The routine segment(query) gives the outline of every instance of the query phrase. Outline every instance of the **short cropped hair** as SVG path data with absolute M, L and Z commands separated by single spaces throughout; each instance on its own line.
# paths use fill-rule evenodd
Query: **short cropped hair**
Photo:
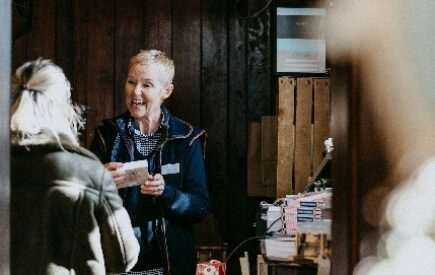
M 12 80 L 11 124 L 12 138 L 12 143 L 23 145 L 35 143 L 41 143 L 41 134 L 47 133 L 51 133 L 60 144 L 60 135 L 65 136 L 73 143 L 78 145 L 79 129 L 84 128 L 84 120 L 82 116 L 83 109 L 77 105 L 73 104 L 71 100 L 71 86 L 61 68 L 56 65 L 49 60 L 40 58 L 34 61 L 27 62 L 17 69 Z
M 173 79 L 175 71 L 174 61 L 167 56 L 164 52 L 154 49 L 150 50 L 142 50 L 137 54 L 131 58 L 129 66 L 132 67 L 138 65 L 142 65 L 149 66 L 153 68 L 157 71 L 159 79 L 163 85 L 167 85 L 172 84 Z

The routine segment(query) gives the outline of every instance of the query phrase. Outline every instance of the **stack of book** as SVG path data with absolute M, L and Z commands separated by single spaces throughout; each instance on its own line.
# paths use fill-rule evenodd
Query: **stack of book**
M 330 220 L 332 192 L 316 192 L 314 193 L 309 193 L 290 196 L 286 196 L 285 203 L 283 206 L 283 230 L 286 235 L 295 235 L 300 232 L 299 228 L 304 227 L 302 223 L 315 223 L 310 226 L 315 228 L 316 223 L 320 221 L 319 225 L 323 226 L 325 224 L 321 221 Z

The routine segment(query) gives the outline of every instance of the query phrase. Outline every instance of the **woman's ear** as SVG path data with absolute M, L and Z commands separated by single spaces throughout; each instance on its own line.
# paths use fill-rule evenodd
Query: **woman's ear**
M 163 91 L 162 97 L 165 99 L 167 99 L 171 95 L 174 88 L 174 85 L 173 84 L 169 84 Z

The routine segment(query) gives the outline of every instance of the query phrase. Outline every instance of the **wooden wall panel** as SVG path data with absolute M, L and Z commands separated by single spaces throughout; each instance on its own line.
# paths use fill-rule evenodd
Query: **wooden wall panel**
M 87 53 L 86 66 L 87 70 L 86 75 L 86 104 L 89 109 L 87 113 L 87 144 L 89 144 L 93 138 L 93 130 L 104 118 L 108 118 L 114 116 L 114 85 L 115 81 L 114 54 L 114 1 L 96 0 L 87 2 L 87 8 L 93 13 L 88 13 L 86 18 L 87 28 Z
M 206 166 L 214 168 L 207 170 L 209 191 L 212 199 L 212 210 L 226 211 L 225 205 L 220 206 L 218 202 L 223 200 L 225 196 L 225 186 L 228 181 L 228 150 L 228 101 L 228 45 L 226 32 L 228 27 L 227 15 L 228 9 L 226 1 L 214 0 L 201 2 L 201 64 L 200 109 L 201 127 L 207 130 L 207 137 Z
M 331 106 L 330 105 L 330 79 L 314 79 L 314 87 L 313 96 L 314 106 L 313 129 L 313 139 L 312 172 L 316 171 L 317 168 L 323 159 L 324 145 L 324 140 L 329 137 L 330 119 Z
M 67 0 L 56 0 L 55 5 L 55 53 L 54 58 L 57 65 L 61 67 L 72 85 L 74 84 L 74 62 L 75 58 L 74 53 L 74 5 L 73 1 Z M 72 91 L 75 91 L 74 86 Z
M 56 0 L 41 0 L 33 3 L 33 8 L 32 27 L 29 32 L 16 38 L 13 45 L 13 56 L 12 65 L 13 71 L 25 62 L 31 60 L 41 57 L 43 58 L 55 60 L 55 38 Z
M 295 165 L 295 171 L 294 192 L 296 193 L 303 192 L 308 182 L 311 172 L 311 142 L 312 138 L 311 133 L 312 103 L 312 98 L 313 82 L 311 78 L 297 78 L 296 97 L 296 112 L 295 135 L 295 157 L 294 161 Z
M 23 18 L 19 12 L 13 5 L 13 1 L 6 1 L 2 2 L 9 5 L 12 9 L 12 44 L 12 73 L 26 60 L 27 40 L 27 34 L 25 34 L 29 31 L 29 24 L 31 24 L 31 20 L 27 18 Z M 4 16 L 2 19 L 6 20 L 10 17 Z M 8 13 L 9 9 L 1 10 Z M 6 34 L 1 37 L 8 37 Z M 7 39 L 3 39 L 6 43 Z
M 229 243 L 229 250 L 233 249 L 239 242 L 255 234 L 255 227 L 251 226 L 255 223 L 255 215 L 260 201 L 268 199 L 264 197 L 247 197 L 247 170 L 246 166 L 247 146 L 247 126 L 252 122 L 259 122 L 262 115 L 272 115 L 270 103 L 272 96 L 270 92 L 269 32 L 269 15 L 267 11 L 258 17 L 246 18 L 243 5 L 247 5 L 249 1 L 229 1 L 230 8 L 229 43 L 230 50 L 229 57 L 230 78 L 229 87 L 230 97 L 229 110 L 230 114 L 229 121 L 230 128 L 229 137 L 230 142 L 229 155 L 229 179 L 227 188 L 228 216 L 225 238 Z M 238 251 L 229 262 L 228 274 L 240 274 L 239 256 L 243 255 L 243 251 Z M 244 247 L 248 250 L 255 250 L 259 248 L 256 242 L 251 242 Z M 263 1 L 253 0 L 259 3 Z
M 270 15 L 268 11 L 259 16 L 247 20 L 247 38 L 249 42 L 247 45 L 247 88 L 249 91 L 247 115 L 248 113 L 248 119 L 258 121 L 260 120 L 262 115 L 272 114 L 273 107 L 271 103 L 274 97 L 271 92 L 270 59 Z
M 247 195 L 250 197 L 264 197 L 275 198 L 276 194 L 277 168 L 277 116 L 262 116 L 261 123 L 257 122 L 250 122 L 248 133 L 247 166 Z
M 201 41 L 200 10 L 201 9 L 200 0 L 193 0 L 189 1 L 173 1 L 173 41 L 172 45 L 173 51 L 173 58 L 175 63 L 176 69 L 174 84 L 175 88 L 172 97 L 172 109 L 174 113 L 181 118 L 195 125 L 200 125 L 201 99 L 200 89 L 201 73 L 200 71 L 201 67 L 200 60 L 201 54 L 200 45 Z
M 278 96 L 278 108 L 277 113 L 278 117 L 277 130 L 277 176 L 277 180 L 276 197 L 285 197 L 285 195 L 294 193 L 293 185 L 294 181 L 294 177 L 295 143 L 295 127 L 294 123 L 295 119 L 295 96 L 296 78 L 280 77 L 278 85 L 279 89 Z
M 225 196 L 217 203 L 219 216 L 224 239 L 229 243 L 229 249 L 235 247 L 240 240 L 243 240 L 246 235 L 245 228 L 241 223 L 245 224 L 246 216 L 240 211 L 247 202 L 245 195 L 247 191 L 247 137 L 249 121 L 247 119 L 247 103 L 248 99 L 246 75 L 247 73 L 246 63 L 247 53 L 247 47 L 245 42 L 246 36 L 246 21 L 239 18 L 238 7 L 236 1 L 228 1 L 229 24 L 228 29 L 228 98 L 228 150 L 228 173 L 227 183 L 224 189 Z M 234 261 L 234 265 L 238 265 L 238 261 Z
M 262 166 L 261 162 L 262 154 L 262 144 L 261 140 L 262 134 L 261 123 L 257 122 L 251 122 L 248 128 L 248 132 L 247 165 L 247 196 L 259 196 L 263 192 L 264 192 L 262 184 Z
M 12 70 L 13 74 L 17 68 L 26 60 L 27 42 L 27 35 L 23 35 L 19 37 L 14 41 L 13 40 L 12 59 Z
M 173 1 L 169 0 L 149 0 L 145 2 L 144 23 L 142 27 L 145 36 L 143 49 L 157 49 L 165 52 L 168 56 L 172 57 L 172 13 Z M 172 104 L 172 96 L 164 101 L 165 106 L 171 108 Z M 178 72 L 178 67 L 176 63 L 176 75 Z
M 277 143 L 278 125 L 277 116 L 262 116 L 261 125 L 261 178 L 262 182 L 261 185 L 263 187 L 260 196 L 267 197 L 276 198 L 277 182 L 277 161 L 278 147 Z
M 74 76 L 72 97 L 74 102 L 86 106 L 87 64 L 87 19 L 87 7 L 86 5 L 87 1 L 82 0 L 74 1 L 74 43 Z M 80 133 L 80 141 L 82 145 L 87 146 L 87 133 L 93 132 L 93 129 L 89 128 L 89 124 L 86 122 L 86 129 Z M 88 107 L 85 114 L 87 114 L 91 111 Z
M 31 32 L 27 34 L 27 43 L 26 59 L 31 60 L 35 59 L 39 57 L 51 59 L 55 60 L 55 14 L 55 10 L 56 0 L 42 0 L 38 1 L 33 1 L 33 8 L 34 16 L 32 22 L 32 28 Z
M 174 1 L 168 0 L 147 0 L 145 4 L 145 23 L 143 26 L 145 36 L 144 45 L 146 49 L 150 49 L 155 48 L 164 51 L 167 55 L 172 56 L 172 12 L 173 14 L 172 6 Z
M 124 89 L 129 67 L 129 62 L 132 56 L 139 52 L 139 50 L 144 49 L 144 21 L 148 18 L 145 14 L 145 10 L 144 1 L 138 0 L 131 0 L 127 5 L 121 1 L 115 1 L 115 49 L 114 53 L 115 59 L 115 72 L 114 108 L 115 114 L 119 114 L 125 111 L 126 107 L 124 103 Z

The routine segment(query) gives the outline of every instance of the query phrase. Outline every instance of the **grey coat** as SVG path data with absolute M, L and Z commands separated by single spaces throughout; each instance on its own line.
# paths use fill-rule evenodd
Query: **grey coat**
M 137 260 L 139 245 L 134 235 L 129 217 L 123 206 L 115 185 L 110 174 L 93 154 L 86 149 L 63 142 L 63 151 L 56 142 L 43 145 L 13 146 L 11 157 L 11 274 L 105 274 L 126 271 L 133 267 Z

